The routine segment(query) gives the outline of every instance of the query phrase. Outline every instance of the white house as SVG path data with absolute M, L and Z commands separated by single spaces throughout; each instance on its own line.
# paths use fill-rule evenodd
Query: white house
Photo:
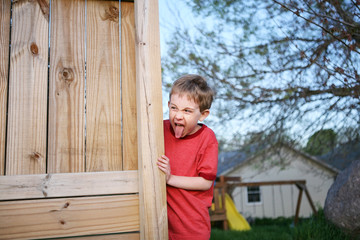
M 269 148 L 256 153 L 254 151 L 221 153 L 219 156 L 219 168 L 218 175 L 233 176 L 240 176 L 243 182 L 281 181 L 298 180 L 306 180 L 306 185 L 314 204 L 316 208 L 323 207 L 327 194 L 328 190 L 334 181 L 337 174 L 338 170 L 323 162 L 317 159 L 285 145 L 274 148 Z M 290 217 L 295 215 L 297 201 L 298 199 L 299 189 L 294 185 L 274 185 L 270 186 L 250 187 L 236 187 L 232 194 L 233 200 L 238 210 L 244 217 L 273 218 L 281 216 L 286 217 Z M 304 192 L 302 198 L 299 215 L 301 217 L 309 217 L 313 212 Z

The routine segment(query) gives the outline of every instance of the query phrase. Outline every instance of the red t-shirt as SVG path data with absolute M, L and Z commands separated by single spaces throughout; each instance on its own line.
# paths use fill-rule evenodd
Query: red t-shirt
M 170 159 L 171 174 L 181 176 L 197 177 L 199 176 L 212 181 L 216 179 L 218 156 L 218 143 L 214 133 L 211 129 L 204 125 L 195 133 L 179 139 L 175 138 L 174 132 L 170 124 L 169 120 L 164 120 L 165 155 Z M 213 195 L 213 184 L 210 189 L 205 191 L 193 191 L 167 186 L 167 202 L 169 233 L 169 239 L 195 240 L 209 240 L 211 230 L 210 219 L 208 210 L 211 206 Z

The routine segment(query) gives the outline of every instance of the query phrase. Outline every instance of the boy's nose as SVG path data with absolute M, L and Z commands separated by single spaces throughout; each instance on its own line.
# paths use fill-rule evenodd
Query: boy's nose
M 175 116 L 177 119 L 182 119 L 183 118 L 183 114 L 182 111 L 178 111 Z

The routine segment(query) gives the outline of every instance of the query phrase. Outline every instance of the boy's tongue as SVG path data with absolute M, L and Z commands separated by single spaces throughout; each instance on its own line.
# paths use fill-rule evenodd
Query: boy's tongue
M 178 125 L 176 125 L 175 128 L 175 136 L 176 138 L 180 138 L 182 135 L 184 130 L 184 126 Z

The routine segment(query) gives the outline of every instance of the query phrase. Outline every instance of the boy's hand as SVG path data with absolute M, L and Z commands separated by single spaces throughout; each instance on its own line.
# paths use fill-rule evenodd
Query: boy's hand
M 164 172 L 166 175 L 166 182 L 168 182 L 168 179 L 169 181 L 171 175 L 170 162 L 169 158 L 164 155 L 162 155 L 162 156 L 158 158 L 158 160 L 157 164 L 160 170 Z

